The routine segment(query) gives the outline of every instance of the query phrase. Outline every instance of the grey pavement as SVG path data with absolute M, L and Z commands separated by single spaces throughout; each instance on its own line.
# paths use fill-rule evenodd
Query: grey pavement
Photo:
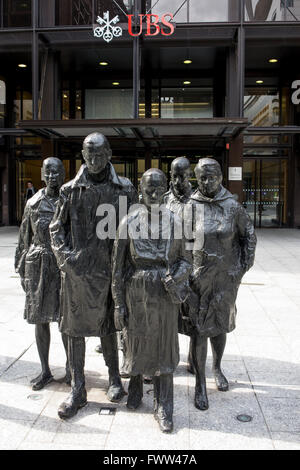
M 89 404 L 69 421 L 63 422 L 57 417 L 57 408 L 67 395 L 70 388 L 60 382 L 64 374 L 65 355 L 57 325 L 53 324 L 51 328 L 52 338 L 50 356 L 50 363 L 56 381 L 40 392 L 33 392 L 28 382 L 40 372 L 39 360 L 35 344 L 34 327 L 23 320 L 24 295 L 18 277 L 14 272 L 13 261 L 18 228 L 0 228 L 0 449 L 53 450 L 71 449 L 102 450 L 131 450 L 144 449 L 157 450 L 278 449 L 300 449 L 300 230 L 259 230 L 256 262 L 254 268 L 244 277 L 238 298 L 237 329 L 229 335 L 223 363 L 223 369 L 230 382 L 230 391 L 226 393 L 217 391 L 210 371 L 211 353 L 209 349 L 207 372 L 208 392 L 210 407 L 206 413 L 196 410 L 193 404 L 194 378 L 186 372 L 188 338 L 180 335 L 181 361 L 175 376 L 175 394 L 174 433 L 170 435 L 161 434 L 152 414 L 152 385 L 144 385 L 144 403 L 138 411 L 130 412 L 126 407 L 126 397 L 117 405 L 115 415 L 100 415 L 100 408 L 110 406 L 105 395 L 108 377 L 103 357 L 93 351 L 98 342 L 98 338 L 87 339 L 86 371 Z M 239 422 L 236 417 L 242 414 L 251 415 L 252 422 Z M 126 391 L 128 386 L 128 380 L 124 380 Z

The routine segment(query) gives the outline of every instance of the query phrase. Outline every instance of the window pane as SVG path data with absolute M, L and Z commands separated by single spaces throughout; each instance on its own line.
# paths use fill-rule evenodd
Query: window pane
M 290 8 L 290 7 L 285 8 L 285 2 L 281 0 L 245 0 L 245 21 L 284 21 L 288 19 L 287 14 Z M 290 4 L 295 2 L 286 2 Z
M 3 0 L 3 19 L 4 27 L 23 27 L 31 25 L 31 0 Z
M 177 23 L 187 23 L 187 3 L 186 3 L 180 8 L 182 4 L 183 4 L 183 0 L 159 0 L 159 2 L 156 0 L 147 0 L 147 6 L 146 10 L 149 11 L 150 9 L 150 13 L 158 15 L 160 17 L 167 13 L 171 13 L 175 15 L 174 20 Z M 180 9 L 176 15 L 175 14 L 179 7 Z
M 126 89 L 116 90 L 108 89 L 106 90 L 86 90 L 85 97 L 85 118 L 88 119 L 115 119 L 113 118 L 122 119 L 133 118 L 133 97 L 131 89 Z
M 184 0 L 161 0 L 156 4 L 157 0 L 147 0 L 147 11 L 153 6 L 151 13 L 161 16 L 166 13 L 172 13 L 174 15 L 174 20 L 176 23 L 197 22 L 214 22 L 237 21 L 239 16 L 239 0 L 187 0 L 184 4 Z
M 4 127 L 5 120 L 6 106 L 6 86 L 4 81 L 0 80 L 0 127 Z
M 213 117 L 213 98 L 212 89 L 203 89 L 197 88 L 189 89 L 185 88 L 169 89 L 164 88 L 161 92 L 161 118 L 204 118 Z
M 246 90 L 246 94 L 244 100 L 244 113 L 245 117 L 251 121 L 253 126 L 273 126 L 279 124 L 279 95 L 278 90 L 273 89 L 249 89 L 251 90 Z
M 61 0 L 56 3 L 56 16 L 58 25 L 89 25 L 96 21 L 98 15 L 102 17 L 105 12 L 109 11 L 111 18 L 118 15 L 121 22 L 127 22 L 127 14 L 131 14 L 134 0 L 110 0 Z M 93 10 L 93 2 L 94 4 L 94 13 Z
M 237 21 L 238 17 L 238 3 L 226 0 L 189 0 L 189 22 L 216 22 L 233 21 Z

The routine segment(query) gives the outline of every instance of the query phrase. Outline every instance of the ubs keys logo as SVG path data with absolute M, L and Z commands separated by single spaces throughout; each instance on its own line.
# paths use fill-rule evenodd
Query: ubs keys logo
M 102 18 L 99 16 L 97 17 L 97 21 L 100 25 L 100 27 L 98 27 L 94 28 L 94 36 L 99 38 L 103 37 L 104 40 L 109 43 L 113 38 L 114 37 L 121 37 L 123 32 L 122 33 L 122 28 L 118 26 L 114 26 L 121 20 L 119 20 L 119 16 L 115 16 L 112 20 L 110 20 L 109 11 L 103 14 L 104 18 Z

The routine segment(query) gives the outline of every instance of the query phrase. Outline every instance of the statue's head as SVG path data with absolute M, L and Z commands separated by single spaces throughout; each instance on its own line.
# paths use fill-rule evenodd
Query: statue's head
M 195 169 L 195 172 L 200 192 L 206 197 L 213 198 L 220 191 L 223 178 L 222 171 L 219 163 L 215 160 L 211 158 L 203 158 L 199 160 L 199 161 Z
M 83 158 L 87 166 L 89 173 L 96 175 L 102 172 L 105 168 L 110 160 L 112 156 L 112 152 L 108 141 L 104 135 L 100 133 L 96 132 L 87 136 L 83 143 L 83 148 L 82 152 Z
M 59 158 L 51 157 L 43 160 L 42 173 L 42 180 L 45 182 L 46 186 L 52 189 L 60 189 L 60 188 L 64 182 L 65 176 L 65 170 L 62 162 Z
M 188 159 L 184 157 L 179 157 L 174 160 L 171 165 L 171 170 L 170 172 L 173 190 L 176 195 L 183 196 L 189 192 L 190 186 L 189 182 L 191 175 L 191 168 L 190 163 Z
M 142 194 L 142 198 L 145 205 L 149 208 L 153 205 L 160 205 L 163 203 L 164 195 L 167 190 L 167 180 L 165 174 L 161 170 L 157 169 L 149 169 L 143 174 L 140 185 L 140 189 Z

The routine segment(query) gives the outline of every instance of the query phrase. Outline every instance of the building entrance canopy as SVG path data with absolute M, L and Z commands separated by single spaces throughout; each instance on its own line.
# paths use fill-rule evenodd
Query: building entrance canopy
M 248 119 L 233 119 L 214 118 L 210 119 L 154 119 L 88 120 L 48 121 L 34 120 L 36 121 L 22 121 L 18 124 L 20 129 L 33 133 L 45 138 L 63 140 L 80 139 L 93 132 L 100 132 L 107 136 L 113 146 L 123 144 L 126 149 L 130 148 L 134 149 L 139 148 L 151 149 L 162 148 L 173 148 L 177 147 L 190 149 L 195 148 L 204 141 L 214 143 L 226 139 L 229 141 L 238 136 L 249 124 Z

